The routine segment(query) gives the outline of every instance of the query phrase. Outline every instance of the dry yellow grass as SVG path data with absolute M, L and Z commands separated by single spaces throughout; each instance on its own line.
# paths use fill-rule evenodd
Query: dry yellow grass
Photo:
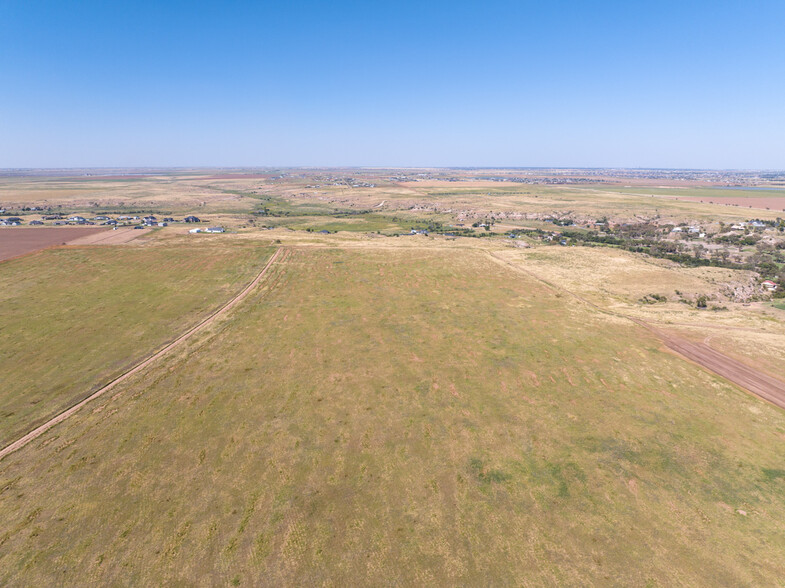
M 784 414 L 665 351 L 644 330 L 612 318 L 490 259 L 485 252 L 458 248 L 330 248 L 315 244 L 294 249 L 254 296 L 223 321 L 150 370 L 129 380 L 115 398 L 107 398 L 0 463 L 0 583 L 81 584 L 401 584 L 771 584 L 783 576 L 781 522 L 785 513 L 776 440 L 785 430 Z

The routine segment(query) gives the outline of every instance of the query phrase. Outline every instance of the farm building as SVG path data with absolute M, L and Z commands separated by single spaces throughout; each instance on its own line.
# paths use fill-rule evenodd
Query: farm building
M 222 227 L 210 227 L 205 230 L 205 232 L 212 233 L 224 233 L 225 229 Z

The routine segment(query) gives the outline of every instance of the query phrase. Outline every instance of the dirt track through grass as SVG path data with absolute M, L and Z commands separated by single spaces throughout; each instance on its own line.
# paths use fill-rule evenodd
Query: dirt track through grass
M 121 382 L 150 365 L 195 334 L 211 324 L 217 319 L 242 301 L 260 282 L 265 276 L 268 270 L 281 254 L 281 249 L 277 249 L 265 266 L 252 282 L 233 298 L 206 318 L 155 353 L 110 382 L 88 397 L 49 420 L 0 450 L 0 459 L 21 448 L 51 428 L 68 418 L 90 402 L 103 395 Z
M 713 349 L 704 343 L 690 341 L 663 331 L 643 321 L 635 319 L 630 319 L 653 332 L 672 350 L 703 367 L 723 377 L 744 389 L 780 407 L 785 409 L 785 382 L 741 362 Z
M 773 585 L 783 576 L 783 476 L 776 435 L 785 429 L 785 414 L 663 348 L 651 332 L 598 311 L 535 280 L 491 262 L 484 251 L 297 247 L 226 317 L 0 463 L 0 584 L 57 585 L 646 585 Z
M 491 253 L 492 258 L 532 277 L 547 285 L 555 291 L 562 291 L 599 311 L 629 320 L 652 332 L 670 349 L 685 358 L 726 379 L 747 391 L 781 408 L 785 408 L 785 383 L 771 375 L 741 362 L 713 349 L 704 343 L 692 342 L 657 328 L 645 321 L 605 309 L 571 291 L 547 281 L 531 271 L 520 267 Z

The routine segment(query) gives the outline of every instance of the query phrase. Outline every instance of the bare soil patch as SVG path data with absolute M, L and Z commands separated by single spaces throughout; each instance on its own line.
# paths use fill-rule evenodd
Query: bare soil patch
M 690 360 L 738 385 L 742 388 L 780 407 L 785 409 L 785 382 L 755 368 L 741 362 L 713 349 L 704 343 L 690 341 L 658 329 L 643 321 L 630 319 L 657 334 L 669 348 Z
M 49 247 L 71 243 L 76 240 L 101 233 L 105 233 L 107 229 L 95 227 L 31 228 L 22 227 L 18 228 L 9 227 L 0 229 L 0 261 L 20 256 Z
M 127 243 L 136 238 L 150 232 L 149 228 L 140 230 L 129 227 L 87 235 L 68 243 L 70 245 L 114 245 Z

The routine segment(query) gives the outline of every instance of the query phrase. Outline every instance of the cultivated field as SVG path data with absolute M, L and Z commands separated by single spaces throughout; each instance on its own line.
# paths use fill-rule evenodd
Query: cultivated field
M 29 228 L 4 227 L 0 229 L 0 261 L 6 260 L 52 246 L 62 245 L 89 236 L 94 236 L 106 232 L 106 229 L 97 227 Z

